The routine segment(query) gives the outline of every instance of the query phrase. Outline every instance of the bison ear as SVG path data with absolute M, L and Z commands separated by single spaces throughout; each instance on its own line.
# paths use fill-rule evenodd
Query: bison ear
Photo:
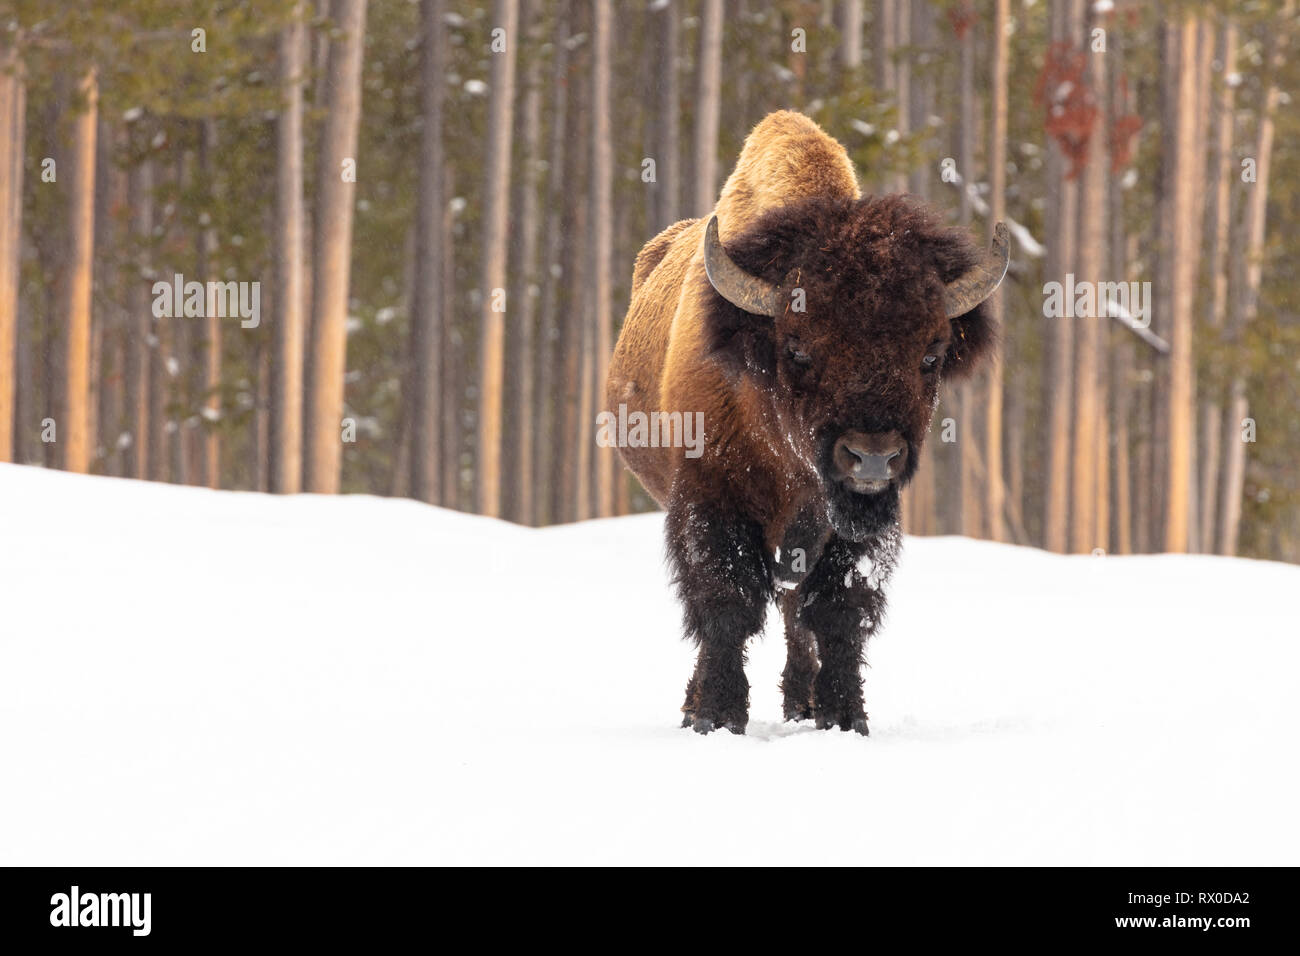
M 987 307 L 987 300 L 995 293 L 1006 274 L 1009 263 L 1009 234 L 1005 225 L 999 222 L 994 225 L 991 247 L 982 254 L 972 252 L 967 239 L 959 233 L 949 233 L 936 247 L 939 269 L 944 281 L 944 307 L 952 327 L 952 339 L 945 361 L 945 377 L 960 379 L 969 375 L 994 351 L 997 335 Z
M 961 380 L 976 372 L 986 360 L 991 358 L 995 350 L 997 339 L 997 333 L 993 322 L 988 313 L 987 305 L 982 303 L 964 315 L 951 319 L 952 338 L 944 360 L 943 373 L 945 380 Z

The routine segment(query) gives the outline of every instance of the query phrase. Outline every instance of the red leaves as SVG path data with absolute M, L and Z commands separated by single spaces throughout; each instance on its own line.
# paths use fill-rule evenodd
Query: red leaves
M 1056 140 L 1061 151 L 1070 161 L 1071 167 L 1067 174 L 1067 179 L 1076 179 L 1086 162 L 1089 139 L 1098 115 L 1097 96 L 1086 80 L 1087 53 L 1074 49 L 1068 41 L 1056 41 L 1050 45 L 1035 90 L 1035 101 L 1046 108 L 1045 130 L 1048 136 Z
M 1074 49 L 1069 41 L 1055 41 L 1049 48 L 1035 88 L 1035 101 L 1046 108 L 1044 130 L 1058 145 L 1071 164 L 1065 178 L 1075 180 L 1086 164 L 1089 142 L 1100 112 L 1097 94 L 1088 77 L 1088 52 Z M 1142 125 L 1141 117 L 1124 111 L 1128 99 L 1126 78 L 1121 76 L 1108 119 L 1107 142 L 1112 171 L 1118 171 L 1131 161 L 1134 137 Z
M 970 28 L 977 21 L 978 17 L 974 7 L 973 0 L 961 0 L 963 1 L 954 5 L 948 11 L 949 21 L 958 40 L 963 40 Z

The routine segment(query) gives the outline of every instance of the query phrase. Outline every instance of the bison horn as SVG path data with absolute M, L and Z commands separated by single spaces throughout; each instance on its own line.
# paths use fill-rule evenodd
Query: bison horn
M 998 222 L 995 226 L 991 248 L 982 260 L 960 277 L 946 284 L 944 300 L 947 318 L 956 318 L 970 311 L 988 298 L 998 287 L 1006 274 L 1009 264 L 1009 233 L 1004 223 Z
M 706 228 L 704 244 L 704 262 L 709 281 L 717 292 L 732 304 L 750 313 L 774 317 L 782 313 L 781 296 L 779 287 L 747 272 L 737 265 L 727 254 L 720 241 L 718 220 L 715 214 L 710 219 Z

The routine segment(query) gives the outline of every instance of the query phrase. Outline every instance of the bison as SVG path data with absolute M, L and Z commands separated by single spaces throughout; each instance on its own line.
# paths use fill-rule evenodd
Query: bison
M 622 440 L 619 452 L 665 511 L 668 558 L 697 661 L 686 690 L 683 725 L 704 734 L 721 727 L 742 734 L 748 721 L 749 687 L 744 670 L 746 641 L 761 630 L 769 601 L 777 600 L 784 616 L 788 656 L 781 683 L 786 720 L 814 719 L 817 727 L 868 732 L 861 677 L 866 639 L 881 625 L 885 586 L 901 547 L 899 492 L 915 473 L 943 379 L 965 376 L 994 350 L 995 330 L 982 304 L 998 287 L 1009 264 L 1006 226 L 996 224 L 991 252 L 979 252 L 963 231 L 946 227 L 920 202 L 904 196 L 863 197 L 845 148 L 803 114 L 784 111 L 770 114 L 751 133 L 710 217 L 675 223 L 645 245 L 635 260 L 631 301 L 606 382 L 606 415 L 702 415 L 702 453 L 690 457 L 670 441 Z

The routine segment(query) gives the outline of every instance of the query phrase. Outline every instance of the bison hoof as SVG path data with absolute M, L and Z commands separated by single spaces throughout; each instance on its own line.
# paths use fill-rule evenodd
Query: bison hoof
M 816 728 L 824 730 L 833 729 L 837 727 L 846 732 L 852 730 L 864 736 L 869 736 L 868 722 L 866 716 L 856 717 L 846 716 L 840 717 L 830 714 L 823 713 L 816 716 Z
M 698 734 L 707 734 L 716 729 L 718 725 L 711 719 L 706 717 L 695 717 L 690 725 Z M 745 725 L 734 721 L 727 721 L 722 726 L 733 734 L 741 735 L 745 734 Z

